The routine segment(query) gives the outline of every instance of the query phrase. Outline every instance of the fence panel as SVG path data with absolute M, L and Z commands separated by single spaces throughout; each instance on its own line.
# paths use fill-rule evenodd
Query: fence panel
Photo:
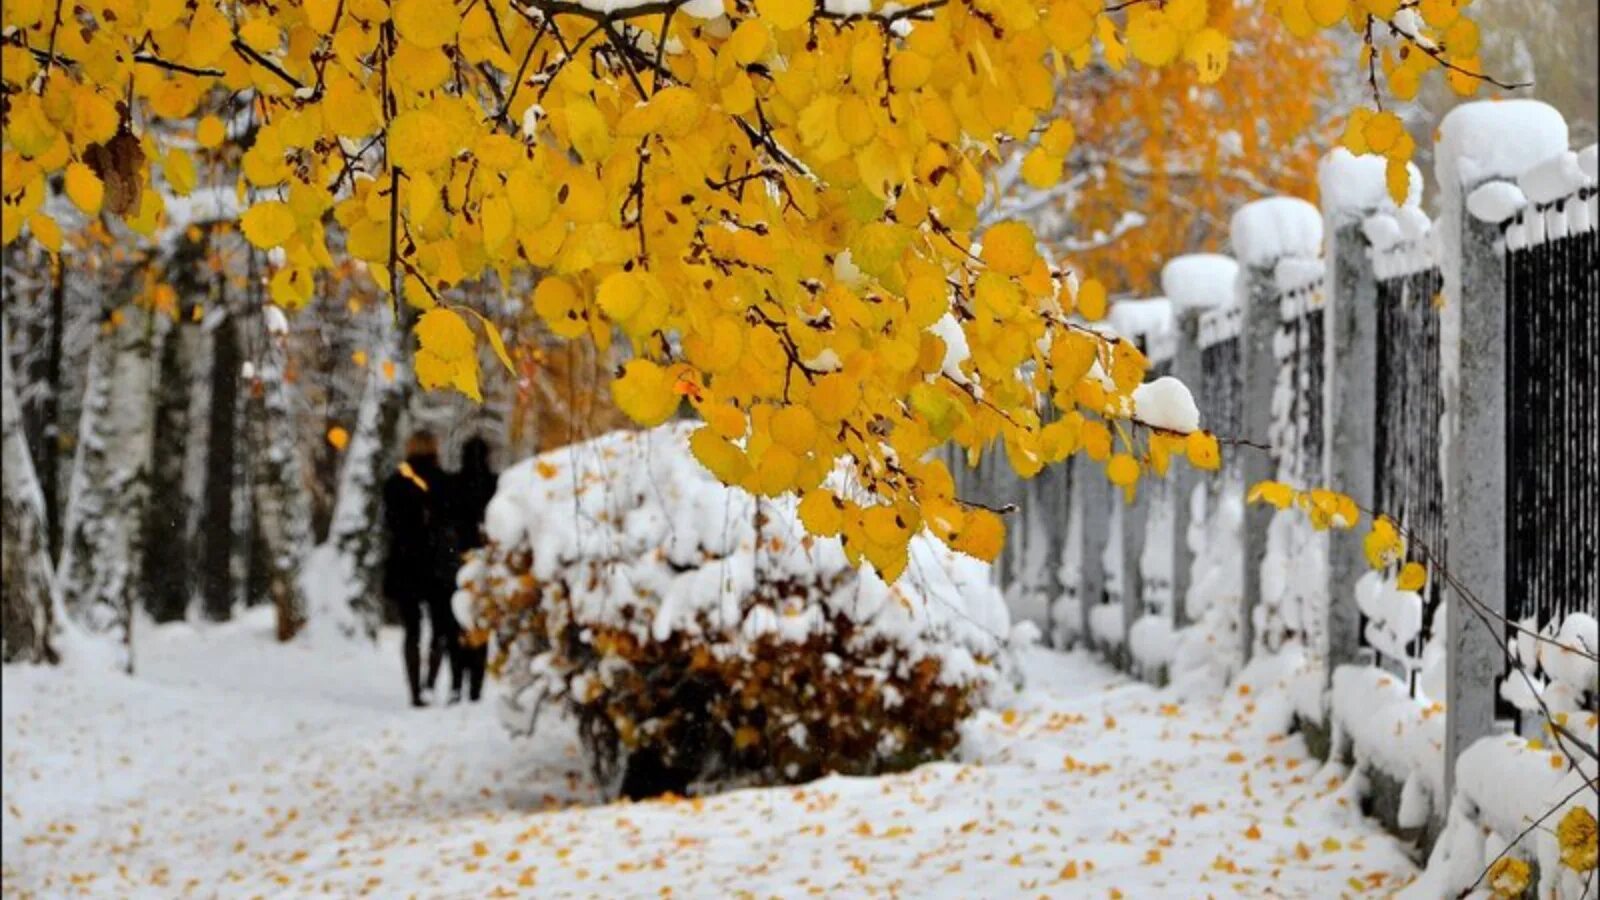
M 1571 611 L 1594 612 L 1600 589 L 1600 450 L 1596 445 L 1600 402 L 1600 304 L 1597 300 L 1600 237 L 1590 225 L 1595 188 L 1587 187 L 1559 199 L 1528 206 L 1506 226 L 1505 303 L 1508 316 L 1507 448 L 1510 510 L 1506 546 L 1507 616 L 1536 629 L 1557 628 Z

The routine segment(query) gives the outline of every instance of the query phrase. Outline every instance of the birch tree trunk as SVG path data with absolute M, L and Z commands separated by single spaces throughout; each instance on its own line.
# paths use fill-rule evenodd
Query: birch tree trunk
M 124 323 L 109 318 L 93 348 L 65 519 L 64 544 L 57 576 L 66 610 L 93 635 L 107 635 L 121 639 L 123 668 L 133 671 L 131 614 L 144 542 L 143 526 L 148 492 L 152 430 L 152 341 L 150 313 L 134 310 Z
M 0 607 L 0 660 L 7 662 L 57 663 L 58 657 L 52 643 L 56 598 L 48 544 L 45 501 L 37 480 L 23 427 L 20 404 L 8 354 L 0 353 L 3 381 L 0 387 L 0 430 L 3 434 L 3 501 L 0 505 L 0 561 L 0 588 L 3 592 L 3 603 Z
M 345 638 L 361 636 L 374 640 L 383 618 L 382 575 L 386 543 L 382 525 L 382 489 L 385 478 L 398 462 L 397 429 L 409 394 L 405 370 L 400 368 L 400 334 L 388 317 L 384 316 L 377 350 L 373 354 L 356 424 L 344 457 L 328 540 L 317 548 L 305 580 L 306 594 L 312 599 L 313 615 L 320 629 L 334 628 Z
M 257 379 L 252 388 L 252 430 L 255 436 L 252 472 L 252 497 L 267 592 L 277 611 L 277 637 L 285 641 L 294 637 L 305 624 L 308 612 L 299 576 L 311 547 L 310 503 L 305 484 L 296 435 L 291 385 L 286 381 L 284 363 L 286 356 L 281 334 L 269 334 L 267 348 L 257 368 Z

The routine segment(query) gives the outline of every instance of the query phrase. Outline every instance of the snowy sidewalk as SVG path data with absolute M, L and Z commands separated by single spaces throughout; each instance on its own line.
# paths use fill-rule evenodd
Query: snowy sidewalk
M 1034 652 L 1026 659 L 1031 683 L 1003 712 L 981 714 L 969 729 L 966 764 L 937 764 L 886 779 L 830 778 L 798 788 L 738 791 L 697 800 L 597 806 L 569 730 L 552 723 L 536 741 L 504 737 L 488 705 L 416 712 L 404 707 L 394 634 L 379 648 L 329 654 L 271 643 L 269 623 L 258 619 L 198 632 L 184 625 L 144 632 L 138 679 L 12 667 L 4 670 L 4 895 L 9 896 L 419 896 L 630 896 L 1184 897 L 1385 895 L 1415 874 L 1399 847 L 1342 800 L 1337 772 L 1320 771 L 1299 740 L 1272 734 L 1282 716 L 1265 685 L 1223 699 L 1186 701 L 1126 680 L 1084 656 Z

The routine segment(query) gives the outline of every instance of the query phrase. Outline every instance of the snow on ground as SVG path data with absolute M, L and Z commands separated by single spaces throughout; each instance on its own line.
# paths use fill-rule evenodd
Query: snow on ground
M 832 777 L 803 787 L 739 791 L 697 799 L 597 805 L 568 726 L 550 721 L 535 740 L 515 741 L 503 735 L 488 704 L 416 711 L 405 707 L 396 634 L 386 632 L 381 647 L 330 652 L 272 643 L 270 619 L 255 614 L 229 626 L 148 628 L 139 638 L 139 677 L 19 667 L 4 670 L 3 890 L 6 896 L 371 896 L 472 897 L 536 893 L 540 896 L 903 896 L 1200 897 L 1386 894 L 1415 874 L 1398 845 L 1348 807 L 1336 772 L 1320 769 L 1297 737 L 1278 736 L 1285 700 L 1263 684 L 1216 699 L 1187 701 L 1123 678 L 1086 656 L 1030 650 L 1023 661 L 1031 683 L 998 711 L 981 713 L 969 726 L 964 762 L 938 764 L 883 779 Z

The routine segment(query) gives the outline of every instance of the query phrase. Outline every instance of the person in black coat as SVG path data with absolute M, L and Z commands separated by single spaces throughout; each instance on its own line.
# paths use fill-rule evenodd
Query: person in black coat
M 431 433 L 420 429 L 408 438 L 403 462 L 386 480 L 383 489 L 384 520 L 388 542 L 383 582 L 384 592 L 398 610 L 404 631 L 403 654 L 412 706 L 425 706 L 420 654 L 421 622 L 424 609 L 428 611 L 431 628 L 429 674 L 425 685 L 431 691 L 443 657 L 454 656 L 459 630 L 449 607 L 455 569 L 450 517 L 443 500 L 450 490 L 449 478 L 439 463 L 437 441 Z
M 482 437 L 473 437 L 463 445 L 461 470 L 453 477 L 448 499 L 457 562 L 461 555 L 484 544 L 482 525 L 485 511 L 497 488 L 498 475 L 490 466 L 488 444 Z M 459 700 L 466 680 L 470 698 L 474 702 L 480 700 L 487 662 L 487 634 L 465 633 L 461 638 L 458 653 L 459 664 L 452 670 L 452 702 Z

